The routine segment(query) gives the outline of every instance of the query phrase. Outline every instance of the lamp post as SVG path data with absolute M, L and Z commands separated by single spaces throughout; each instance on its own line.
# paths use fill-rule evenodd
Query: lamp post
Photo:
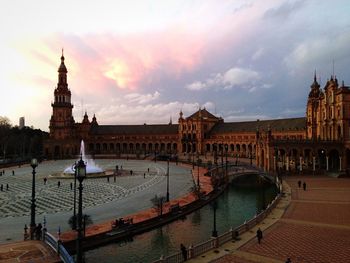
M 34 231 L 36 226 L 35 219 L 35 206 L 36 208 L 35 201 L 35 173 L 36 175 L 35 169 L 38 165 L 38 163 L 37 159 L 33 158 L 31 161 L 31 167 L 33 168 L 32 175 L 32 189 L 31 208 L 31 213 L 30 232 L 30 237 L 32 241 L 34 238 Z
M 213 226 L 212 237 L 217 237 L 218 235 L 217 236 L 216 221 L 216 217 L 217 203 L 215 199 L 212 204 L 213 212 Z
M 76 166 L 77 174 L 77 178 L 79 182 L 79 188 L 78 186 L 79 193 L 78 212 L 78 226 L 77 251 L 77 263 L 82 263 L 82 229 L 82 192 L 83 188 L 82 183 L 86 176 L 86 167 L 81 155 L 81 157 Z
M 77 171 L 77 163 L 75 162 L 73 166 L 72 167 L 72 168 L 74 172 L 74 189 L 73 212 L 73 216 L 72 229 L 75 230 L 76 230 L 76 224 L 77 220 L 76 213 L 76 187 Z
M 199 172 L 200 159 L 198 157 L 197 162 L 197 168 L 198 166 L 197 175 L 197 183 L 198 191 L 200 189 L 200 185 Z
M 226 182 L 228 182 L 228 146 L 229 145 L 225 144 L 225 172 Z
M 169 159 L 168 157 L 167 164 L 167 188 L 166 197 L 166 201 L 169 202 Z

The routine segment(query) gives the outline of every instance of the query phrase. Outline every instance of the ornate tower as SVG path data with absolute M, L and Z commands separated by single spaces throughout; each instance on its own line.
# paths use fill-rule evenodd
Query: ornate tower
M 314 82 L 312 83 L 310 92 L 308 97 L 306 114 L 307 118 L 307 138 L 310 139 L 316 139 L 317 137 L 317 116 L 319 105 L 319 98 L 321 94 L 320 86 L 317 81 L 316 76 L 316 71 L 314 77 Z
M 62 140 L 67 139 L 74 138 L 75 134 L 75 130 L 74 128 L 75 122 L 72 113 L 73 106 L 71 103 L 71 92 L 68 88 L 67 77 L 67 69 L 64 63 L 65 57 L 64 59 L 63 50 L 62 49 L 61 63 L 58 70 L 58 81 L 57 86 L 54 91 L 54 101 L 51 105 L 53 110 L 51 118 L 49 127 L 50 131 L 50 137 L 54 139 Z

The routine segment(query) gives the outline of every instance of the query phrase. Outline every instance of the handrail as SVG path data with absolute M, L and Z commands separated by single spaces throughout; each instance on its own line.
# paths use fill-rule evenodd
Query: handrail
M 64 263 L 73 263 L 75 262 L 73 258 L 68 252 L 63 245 L 60 240 L 57 240 L 53 235 L 46 231 L 44 231 L 44 235 L 43 238 L 44 242 L 50 246 L 60 257 L 63 262 Z
M 245 222 L 241 225 L 224 233 L 218 237 L 212 237 L 208 240 L 193 246 L 189 247 L 188 252 L 188 258 L 190 259 L 198 256 L 214 248 L 222 245 L 225 243 L 238 238 L 238 236 L 248 231 L 259 223 L 263 221 L 268 215 L 277 205 L 281 198 L 282 194 L 281 195 L 282 186 L 281 181 L 277 179 L 275 183 L 279 191 L 277 195 L 267 207 L 267 208 L 260 213 L 256 215 L 251 219 Z M 165 258 L 161 257 L 160 259 L 153 262 L 154 263 L 181 263 L 184 261 L 181 253 L 177 253 L 172 255 Z

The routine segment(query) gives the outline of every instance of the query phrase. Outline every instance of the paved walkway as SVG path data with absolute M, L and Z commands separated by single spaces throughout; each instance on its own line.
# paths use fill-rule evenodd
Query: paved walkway
M 50 247 L 43 242 L 39 241 L 25 241 L 19 242 L 3 245 L 0 246 L 0 263 L 17 263 L 19 262 L 24 263 L 52 263 L 61 262 L 60 258 L 53 252 Z
M 325 177 L 302 177 L 292 176 L 285 179 L 284 186 L 285 196 L 274 210 L 262 223 L 243 235 L 241 241 L 226 244 L 218 249 L 207 253 L 188 262 L 209 262 L 222 263 L 231 262 L 246 263 L 263 262 L 270 263 L 285 262 L 288 256 L 293 263 L 344 262 L 350 262 L 350 180 Z M 261 244 L 259 245 L 254 234 L 259 226 L 263 231 L 263 239 Z M 305 181 L 307 185 L 306 191 L 298 187 L 297 180 Z

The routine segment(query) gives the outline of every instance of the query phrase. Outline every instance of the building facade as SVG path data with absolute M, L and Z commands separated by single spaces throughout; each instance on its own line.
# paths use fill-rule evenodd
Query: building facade
M 350 89 L 343 84 L 339 86 L 336 78 L 332 76 L 322 91 L 315 77 L 311 87 L 307 102 L 306 117 L 285 119 L 247 121 L 243 122 L 226 122 L 221 118 L 214 115 L 204 108 L 185 118 L 180 110 L 178 124 L 163 124 L 121 125 L 99 125 L 95 114 L 91 120 L 86 112 L 81 122 L 76 122 L 72 114 L 71 92 L 68 86 L 65 59 L 62 53 L 61 62 L 58 71 L 58 82 L 54 92 L 54 101 L 52 105 L 52 115 L 50 121 L 50 136 L 43 146 L 47 158 L 70 158 L 78 155 L 81 140 L 85 140 L 86 150 L 92 155 L 117 156 L 124 154 L 132 154 L 137 156 L 145 154 L 156 154 L 184 156 L 197 156 L 214 157 L 226 155 L 235 158 L 248 158 L 252 160 L 260 167 L 268 171 L 274 171 L 281 169 L 288 171 L 299 170 L 297 171 L 322 169 L 329 171 L 343 171 L 349 167 L 350 155 L 350 128 L 349 124 L 350 110 Z

